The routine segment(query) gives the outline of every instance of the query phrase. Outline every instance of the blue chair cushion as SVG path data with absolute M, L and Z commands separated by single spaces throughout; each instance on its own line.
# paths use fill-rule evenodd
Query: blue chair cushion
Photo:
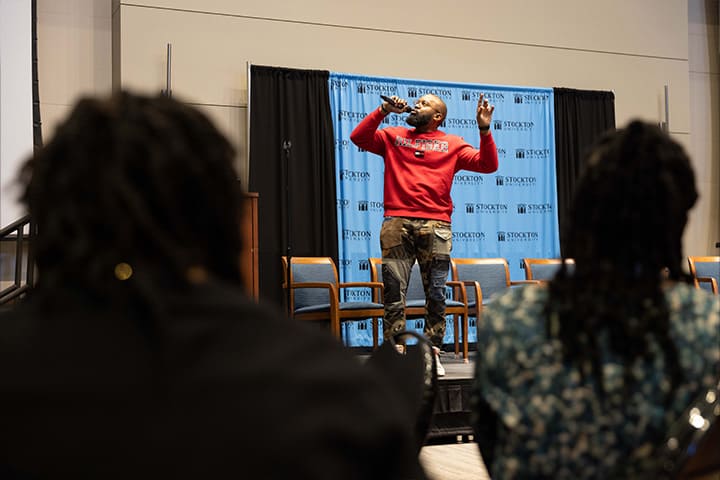
M 340 310 L 355 310 L 366 309 L 383 308 L 382 304 L 367 302 L 342 302 L 338 305 Z M 320 304 L 306 307 L 302 307 L 295 310 L 295 313 L 301 313 L 324 312 L 329 311 L 330 307 L 330 304 Z
M 425 300 L 424 298 L 422 299 L 413 299 L 415 300 L 406 299 L 406 307 L 425 307 Z
M 342 302 L 338 305 L 340 310 L 354 310 L 383 308 L 383 304 L 368 302 Z
M 329 311 L 330 307 L 329 303 L 321 304 L 304 307 L 299 308 L 295 309 L 294 313 L 305 313 L 320 312 L 324 312 Z

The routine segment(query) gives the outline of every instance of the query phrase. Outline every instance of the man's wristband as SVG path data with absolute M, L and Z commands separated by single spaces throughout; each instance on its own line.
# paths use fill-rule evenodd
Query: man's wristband
M 485 132 L 490 130 L 490 125 L 486 125 L 488 126 L 480 127 L 479 126 L 479 130 L 482 132 Z
M 384 108 L 384 104 L 381 104 L 380 107 L 381 112 L 385 115 L 387 115 L 391 112 L 386 111 Z

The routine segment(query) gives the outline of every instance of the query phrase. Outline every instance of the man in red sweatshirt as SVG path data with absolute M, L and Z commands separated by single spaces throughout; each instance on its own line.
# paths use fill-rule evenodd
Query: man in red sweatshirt
M 454 175 L 458 170 L 468 170 L 482 173 L 492 173 L 498 169 L 498 153 L 489 128 L 494 108 L 482 94 L 477 104 L 476 119 L 480 134 L 480 150 L 476 149 L 458 136 L 446 134 L 438 129 L 447 116 L 447 107 L 441 99 L 430 93 L 419 98 L 405 121 L 414 128 L 390 127 L 377 130 L 383 119 L 390 113 L 404 113 L 408 102 L 395 96 L 365 117 L 351 133 L 351 140 L 360 147 L 384 158 L 384 200 L 385 216 L 380 235 L 383 263 L 384 301 L 385 309 L 383 330 L 385 339 L 405 329 L 405 295 L 412 266 L 417 261 L 421 271 L 427 304 L 424 333 L 432 342 L 437 356 L 445 334 L 445 285 L 448 275 L 452 242 L 451 215 L 453 208 L 450 194 Z M 438 375 L 445 375 L 442 365 L 438 362 Z

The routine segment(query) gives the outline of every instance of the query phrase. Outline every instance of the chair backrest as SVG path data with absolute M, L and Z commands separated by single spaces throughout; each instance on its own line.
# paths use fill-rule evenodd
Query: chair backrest
M 406 302 L 417 300 L 425 302 L 425 295 L 419 266 L 416 261 L 412 267 L 406 295 Z M 369 260 L 371 271 L 371 281 L 383 282 L 382 271 L 382 258 L 370 258 Z
M 333 260 L 331 257 L 291 257 L 290 281 L 290 285 L 306 282 L 323 282 L 338 285 L 338 276 L 337 269 Z M 330 304 L 330 300 L 328 290 L 320 288 L 297 288 L 291 290 L 290 296 L 293 307 L 293 311 L 302 308 L 314 305 Z M 287 273 L 287 257 L 283 256 L 282 259 L 284 272 Z
M 690 272 L 693 278 L 704 277 L 714 278 L 717 284 L 720 285 L 720 256 L 688 256 L 688 261 Z M 711 292 L 710 282 L 700 282 L 695 285 Z
M 460 281 L 476 281 L 481 285 L 483 299 L 483 303 L 487 303 L 491 297 L 506 290 L 510 285 L 510 278 L 509 267 L 506 259 L 502 258 L 452 258 L 452 268 L 453 280 Z M 467 289 L 468 303 L 475 302 L 473 289 Z
M 562 259 L 552 258 L 524 258 L 523 260 L 525 268 L 525 276 L 527 280 L 534 280 L 547 281 L 551 280 L 560 268 L 562 264 Z M 569 273 L 572 273 L 574 269 L 574 260 L 570 259 L 566 259 Z

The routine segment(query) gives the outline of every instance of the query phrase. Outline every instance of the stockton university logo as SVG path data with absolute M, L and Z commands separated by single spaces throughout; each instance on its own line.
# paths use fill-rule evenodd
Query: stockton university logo
M 357 182 L 369 182 L 371 178 L 370 172 L 364 171 L 354 171 L 345 169 L 339 172 L 339 176 L 341 181 Z
M 344 79 L 335 78 L 331 78 L 330 81 L 330 89 L 333 90 L 337 90 L 346 89 L 349 85 L 349 84 L 348 80 Z
M 533 130 L 535 126 L 535 123 L 531 121 L 507 120 L 495 119 L 497 120 L 493 120 L 493 129 L 500 131 L 528 132 Z
M 337 208 L 343 210 L 347 209 L 350 205 L 350 201 L 347 199 L 337 199 Z
M 362 94 L 372 94 L 381 95 L 379 94 L 390 96 L 397 95 L 398 91 L 397 85 L 381 83 L 363 82 L 359 82 L 357 85 L 357 93 Z
M 343 240 L 352 241 L 363 241 L 372 239 L 372 235 L 370 231 L 364 230 L 359 230 L 343 229 Z
M 548 159 L 550 155 L 550 149 L 541 149 L 519 148 L 515 150 L 515 159 Z
M 445 101 L 449 100 L 453 98 L 453 91 L 447 88 L 435 87 L 419 86 L 409 86 L 407 90 L 407 94 L 408 98 L 413 99 L 421 97 L 425 95 L 430 94 L 437 96 Z
M 502 242 L 530 243 L 539 241 L 539 233 L 534 231 L 521 232 L 517 231 L 497 231 L 497 242 Z
M 453 179 L 453 185 L 474 186 L 479 186 L 484 184 L 484 179 L 482 175 L 476 174 L 456 174 Z
M 496 185 L 504 187 L 535 187 L 537 184 L 537 178 L 533 176 L 522 177 L 518 176 L 506 176 L 496 175 Z
M 341 151 L 346 151 L 353 147 L 351 140 L 339 138 L 335 140 L 335 144 L 336 150 Z
M 505 97 L 504 93 L 500 92 L 484 92 L 472 90 L 462 90 L 460 94 L 462 101 L 467 101 L 476 102 L 480 99 L 480 95 L 484 93 L 484 98 L 488 100 L 491 103 L 497 103 L 505 101 Z
M 549 214 L 553 212 L 553 207 L 550 203 L 538 204 L 532 204 L 519 203 L 517 206 L 517 213 L 522 215 L 529 214 L 533 214 L 540 215 Z
M 395 126 L 404 125 L 405 123 L 405 118 L 407 118 L 400 115 L 388 115 L 380 122 L 388 126 Z
M 370 269 L 370 264 L 368 260 L 358 260 L 358 270 L 361 271 L 369 271 Z
M 345 288 L 344 291 L 345 296 L 348 301 L 368 301 L 371 299 L 371 295 L 370 291 L 366 288 Z M 365 323 L 364 321 L 360 323 Z
M 345 121 L 343 120 L 357 122 L 363 119 L 367 114 L 364 112 L 356 112 L 352 111 L 340 110 L 338 113 L 338 121 Z
M 487 238 L 484 232 L 472 231 L 453 231 L 452 236 L 453 242 L 462 243 L 466 243 L 483 241 Z
M 412 98 L 416 98 L 424 96 L 429 94 L 434 95 L 444 100 L 444 101 L 451 100 L 453 96 L 453 91 L 447 88 L 435 87 L 420 86 L 412 88 L 412 95 L 409 87 L 408 92 L 408 96 Z
M 349 328 L 353 328 L 353 327 L 358 331 L 368 330 L 370 321 L 360 321 L 358 322 L 351 322 L 346 326 Z
M 495 203 L 465 203 L 465 212 L 469 214 L 504 214 L 508 212 L 508 208 L 507 204 Z
M 542 104 L 548 102 L 550 96 L 549 93 L 514 93 L 513 96 L 513 100 L 515 104 Z
M 361 212 L 370 212 L 368 211 L 376 212 L 380 212 L 384 211 L 384 202 L 372 201 L 362 200 L 357 202 L 357 210 Z
M 477 129 L 477 123 L 476 119 L 447 118 L 444 121 L 443 125 L 447 127 L 454 128 Z

